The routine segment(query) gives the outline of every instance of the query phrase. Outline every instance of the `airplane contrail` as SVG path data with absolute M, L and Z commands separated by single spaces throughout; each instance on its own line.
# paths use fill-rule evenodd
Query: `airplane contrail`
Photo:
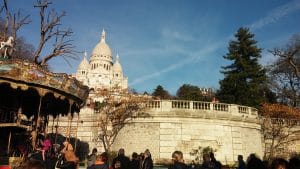
M 266 16 L 256 21 L 248 26 L 252 30 L 260 29 L 261 28 L 267 25 L 278 22 L 282 18 L 290 13 L 291 13 L 300 9 L 300 0 L 295 0 L 287 3 L 278 7 L 277 7 L 269 12 L 268 13 Z
M 295 0 L 275 8 L 269 12 L 266 16 L 258 20 L 247 26 L 248 27 L 253 31 L 254 30 L 260 29 L 267 25 L 278 22 L 281 19 L 285 16 L 294 11 L 296 11 L 300 9 L 300 0 Z M 202 55 L 203 56 L 207 55 L 220 47 L 221 47 L 222 42 L 221 44 L 220 41 L 208 46 L 208 49 L 203 49 L 199 51 L 197 55 L 196 54 L 188 58 L 182 62 L 182 61 L 179 62 L 171 65 L 159 71 L 143 76 L 132 81 L 129 85 L 135 85 L 143 82 L 150 79 L 154 78 L 183 66 L 196 60 Z M 232 35 L 231 35 L 226 38 L 227 39 L 232 37 Z

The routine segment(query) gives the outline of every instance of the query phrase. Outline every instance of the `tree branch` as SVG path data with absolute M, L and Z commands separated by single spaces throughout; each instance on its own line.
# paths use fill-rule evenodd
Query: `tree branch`
M 52 10 L 45 17 L 45 11 L 49 4 L 51 4 L 52 3 L 47 0 L 38 0 L 36 5 L 34 6 L 40 8 L 40 19 L 41 17 L 40 26 L 40 37 L 39 44 L 35 52 L 34 53 L 34 59 L 37 64 L 42 65 L 42 66 L 47 65 L 47 62 L 51 59 L 58 56 L 65 56 L 71 58 L 78 58 L 74 56 L 78 53 L 74 50 L 75 48 L 76 47 L 72 45 L 72 40 L 65 40 L 70 37 L 73 33 L 70 29 L 65 30 L 61 30 L 57 27 L 61 24 L 61 20 L 65 15 L 65 11 L 60 14 L 59 14 Z M 41 57 L 41 53 L 43 49 L 47 42 L 48 42 L 52 39 L 54 39 L 54 41 L 53 48 L 51 53 L 46 55 L 43 57 Z
M 30 15 L 25 15 L 27 16 L 23 17 L 21 15 L 20 9 L 17 13 L 18 14 L 14 14 L 12 19 L 11 20 L 12 34 L 14 35 L 12 35 L 14 38 L 15 40 L 17 37 L 17 33 L 21 27 L 32 22 L 30 19 Z
M 274 56 L 278 56 L 282 58 L 285 62 L 289 63 L 289 64 L 294 70 L 294 72 L 298 79 L 300 79 L 300 74 L 299 65 L 297 65 L 295 60 L 296 54 L 298 54 L 300 50 L 300 46 L 299 44 L 295 44 L 295 46 L 285 50 L 281 50 L 277 48 L 276 48 L 270 51 Z

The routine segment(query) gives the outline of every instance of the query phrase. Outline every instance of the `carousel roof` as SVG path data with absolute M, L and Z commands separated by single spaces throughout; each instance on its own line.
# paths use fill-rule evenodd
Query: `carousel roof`
M 89 87 L 85 86 L 80 82 L 73 77 L 64 73 L 53 73 L 45 70 L 39 66 L 34 63 L 28 61 L 20 60 L 0 60 L 0 84 L 6 84 L 10 85 L 10 87 L 19 91 L 21 89 L 22 91 L 32 89 L 36 90 L 41 97 L 47 95 L 52 94 L 54 98 L 59 98 L 63 100 L 68 100 L 70 106 L 71 105 L 76 104 L 76 107 L 80 109 L 84 105 L 89 92 Z
M 70 97 L 79 102 L 84 103 L 88 95 L 88 87 L 83 85 L 73 77 L 70 76 L 64 73 L 52 73 L 43 69 L 39 66 L 33 63 L 27 61 L 19 60 L 8 60 L 4 61 L 0 61 L 0 81 L 9 81 L 15 85 L 20 86 L 34 87 L 40 89 L 49 90 L 57 94 L 64 96 Z

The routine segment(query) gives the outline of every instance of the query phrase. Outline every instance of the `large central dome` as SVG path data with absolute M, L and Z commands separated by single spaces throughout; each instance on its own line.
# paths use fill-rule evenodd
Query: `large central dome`
M 105 32 L 103 29 L 100 42 L 96 45 L 92 52 L 91 56 L 90 61 L 99 60 L 106 60 L 112 62 L 112 53 L 110 48 L 105 41 Z

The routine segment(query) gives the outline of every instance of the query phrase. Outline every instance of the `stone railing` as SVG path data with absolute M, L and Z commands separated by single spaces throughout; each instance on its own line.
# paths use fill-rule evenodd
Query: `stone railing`
M 210 102 L 195 101 L 179 100 L 152 100 L 154 101 L 150 101 L 147 105 L 147 107 L 156 111 L 174 111 L 178 110 L 191 111 L 197 111 L 216 112 L 214 113 L 223 112 L 227 112 L 232 115 L 243 116 L 252 117 L 254 118 L 258 117 L 258 112 L 256 108 L 250 107 L 233 104 L 218 103 Z

